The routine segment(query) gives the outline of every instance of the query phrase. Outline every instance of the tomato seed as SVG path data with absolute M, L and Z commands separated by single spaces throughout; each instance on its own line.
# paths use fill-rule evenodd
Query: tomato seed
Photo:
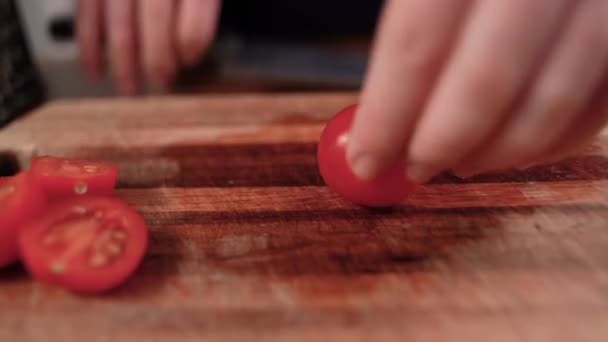
M 110 243 L 105 246 L 105 247 L 107 251 L 111 256 L 115 256 L 119 255 L 122 251 L 122 247 L 119 244 L 115 243 Z
M 55 234 L 49 234 L 44 238 L 43 243 L 45 245 L 51 245 L 57 243 L 59 239 L 57 235 Z
M 77 214 L 85 214 L 87 211 L 88 210 L 84 207 L 79 206 L 75 206 L 73 209 L 73 212 Z
M 108 258 L 106 255 L 97 253 L 93 255 L 89 262 L 90 266 L 96 268 L 105 266 L 108 262 Z
M 54 274 L 60 274 L 64 272 L 65 270 L 65 264 L 61 262 L 53 262 L 50 266 L 50 271 Z
M 113 234 L 113 238 L 119 241 L 122 241 L 126 240 L 127 236 L 126 233 L 125 233 L 121 231 L 115 231 Z
M 79 183 L 74 186 L 74 192 L 79 195 L 83 195 L 87 193 L 88 189 L 88 187 L 86 183 Z
M 96 247 L 100 247 L 104 245 L 112 240 L 112 232 L 109 230 L 104 230 L 104 231 L 99 234 L 99 235 L 95 240 L 94 244 Z

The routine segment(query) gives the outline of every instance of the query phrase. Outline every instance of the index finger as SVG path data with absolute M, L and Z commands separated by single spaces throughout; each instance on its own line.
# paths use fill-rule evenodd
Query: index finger
M 119 92 L 124 95 L 135 95 L 138 91 L 138 77 L 136 27 L 136 0 L 106 0 L 106 33 L 108 37 L 109 51 L 109 55 L 111 62 L 111 73 L 114 81 Z
M 100 75 L 102 63 L 101 62 L 102 28 L 102 21 L 104 9 L 100 0 L 78 0 L 77 4 L 76 31 L 78 48 L 79 60 L 81 67 L 87 77 L 92 80 L 96 80 Z
M 392 0 L 386 4 L 378 31 L 369 70 L 365 80 L 358 112 L 354 119 L 347 151 L 347 158 L 355 174 L 364 179 L 372 179 L 386 167 L 399 158 L 403 158 L 404 146 L 433 83 L 450 48 L 470 1 L 464 0 Z
M 182 0 L 180 6 L 178 18 L 176 34 L 178 50 L 183 64 L 191 66 L 197 62 L 203 52 L 213 40 L 215 33 L 221 4 L 221 0 Z

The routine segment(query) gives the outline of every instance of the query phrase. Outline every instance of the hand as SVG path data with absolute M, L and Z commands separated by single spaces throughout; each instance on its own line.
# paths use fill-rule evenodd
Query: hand
M 379 27 L 370 65 L 349 140 L 347 157 L 354 172 L 361 178 L 372 179 L 385 167 L 401 158 L 406 160 L 409 177 L 418 182 L 424 182 L 439 172 L 450 169 L 463 176 L 512 167 L 521 168 L 542 162 L 557 159 L 591 139 L 608 120 L 608 0 L 513 0 L 505 1 L 483 0 L 388 0 Z
M 103 50 L 107 46 L 112 79 L 119 93 L 125 95 L 135 95 L 139 90 L 140 71 L 157 88 L 164 89 L 170 86 L 180 66 L 186 66 L 195 64 L 214 37 L 220 4 L 220 0 L 78 0 L 76 25 L 80 63 L 84 73 L 92 80 L 98 79 L 102 71 L 103 59 L 106 55 Z

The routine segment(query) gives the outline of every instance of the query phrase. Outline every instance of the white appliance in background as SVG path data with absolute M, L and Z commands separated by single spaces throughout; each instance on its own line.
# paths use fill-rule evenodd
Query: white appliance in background
M 77 46 L 74 37 L 65 38 L 64 34 L 71 30 L 76 8 L 76 0 L 16 0 L 20 14 L 24 32 L 28 39 L 28 45 L 35 63 L 38 67 L 47 88 L 49 99 L 55 98 L 111 95 L 113 91 L 109 79 L 103 79 L 94 84 L 85 80 L 79 69 Z

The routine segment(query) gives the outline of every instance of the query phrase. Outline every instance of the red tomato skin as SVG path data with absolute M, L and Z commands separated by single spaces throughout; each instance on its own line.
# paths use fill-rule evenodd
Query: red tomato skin
M 43 283 L 68 289 L 76 293 L 92 295 L 106 292 L 115 288 L 124 283 L 136 269 L 144 258 L 148 243 L 148 232 L 144 221 L 138 213 L 121 200 L 109 197 L 91 196 L 80 196 L 66 199 L 54 205 L 48 207 L 43 216 L 23 228 L 20 233 L 18 241 L 22 261 L 31 276 Z M 68 265 L 63 273 L 54 273 L 49 266 L 49 262 L 53 257 L 53 251 L 45 249 L 41 241 L 45 233 L 58 218 L 63 217 L 75 206 L 82 206 L 90 208 L 118 210 L 131 225 L 125 229 L 129 237 L 123 257 L 110 267 L 96 269 L 84 266 L 80 260 L 76 266 Z
M 356 104 L 347 107 L 336 114 L 326 125 L 321 135 L 317 150 L 317 160 L 320 173 L 324 181 L 335 193 L 357 205 L 372 207 L 388 207 L 400 204 L 405 198 L 416 190 L 416 184 L 406 178 L 405 162 L 397 163 L 386 170 L 374 180 L 368 181 L 358 178 L 352 171 L 346 159 L 346 146 L 347 138 L 357 106 Z M 346 135 L 346 138 L 339 138 Z
M 0 184 L 10 184 L 16 188 L 15 192 L 0 203 L 0 244 L 0 267 L 5 267 L 17 261 L 19 256 L 17 238 L 19 230 L 29 221 L 41 214 L 45 207 L 47 202 L 45 194 L 40 187 L 29 173 L 24 171 L 12 177 L 7 177 L 0 179 Z
M 58 199 L 80 195 L 73 190 L 80 184 L 86 184 L 87 190 L 85 195 L 112 196 L 117 182 L 118 174 L 118 170 L 115 166 L 105 163 L 98 162 L 46 156 L 33 157 L 30 162 L 31 173 L 41 185 L 47 194 L 49 198 Z M 64 161 L 68 161 L 76 163 L 89 163 L 102 166 L 104 167 L 105 172 L 101 174 L 90 174 L 82 173 L 77 175 L 73 174 L 69 175 L 56 172 L 52 173 L 45 173 L 44 170 L 49 165 L 57 165 Z

